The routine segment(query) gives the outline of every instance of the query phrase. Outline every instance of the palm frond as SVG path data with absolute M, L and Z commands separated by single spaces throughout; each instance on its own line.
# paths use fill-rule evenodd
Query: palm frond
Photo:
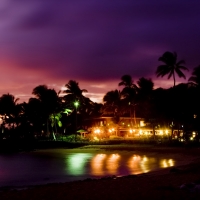
M 186 77 L 180 69 L 176 68 L 175 69 L 175 70 L 179 77 L 182 78 L 182 76 L 185 80 L 186 78 Z
M 172 71 L 171 70 L 168 76 L 168 79 L 170 79 L 174 72 Z

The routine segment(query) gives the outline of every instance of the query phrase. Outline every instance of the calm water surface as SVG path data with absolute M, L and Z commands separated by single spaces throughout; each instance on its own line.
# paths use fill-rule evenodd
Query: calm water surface
M 99 178 L 107 176 L 121 176 L 144 173 L 168 167 L 174 166 L 182 162 L 181 158 L 174 157 L 170 157 L 166 155 L 148 154 L 150 155 L 140 154 L 136 154 L 132 152 L 120 151 L 98 151 L 84 150 L 55 149 L 51 150 L 43 150 L 26 153 L 19 153 L 7 155 L 0 155 L 0 187 L 7 186 L 22 186 L 42 184 L 60 182 L 64 182 L 78 180 L 82 180 L 88 178 Z

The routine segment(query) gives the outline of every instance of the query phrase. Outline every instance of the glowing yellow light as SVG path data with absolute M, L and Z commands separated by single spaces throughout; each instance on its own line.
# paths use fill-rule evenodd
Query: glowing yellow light
M 99 140 L 95 135 L 94 140 L 98 141 Z
M 100 133 L 101 132 L 100 129 L 96 129 L 95 128 L 94 133 Z
M 133 160 L 136 160 L 140 158 L 139 156 L 135 155 L 133 156 Z
M 145 156 L 144 156 L 141 162 L 141 167 L 143 172 L 146 173 L 149 171 L 148 166 L 148 158 Z
M 112 154 L 107 161 L 107 168 L 111 174 L 115 174 L 117 171 L 119 167 L 118 161 L 119 163 L 120 155 L 118 154 Z
M 130 128 L 129 132 L 132 133 L 133 132 Z
M 160 166 L 163 168 L 170 167 L 174 166 L 175 161 L 172 159 L 166 160 L 168 159 L 164 159 L 160 161 Z
M 98 154 L 92 159 L 91 163 L 92 171 L 91 170 L 92 174 L 97 175 L 104 175 L 105 171 L 104 173 L 103 166 L 103 164 L 106 157 L 106 154 Z
M 148 159 L 145 155 L 143 158 L 143 161 L 147 161 Z
M 163 131 L 161 130 L 160 129 L 160 134 L 163 135 Z
M 144 172 L 141 168 L 140 164 L 141 160 L 141 157 L 138 155 L 134 155 L 128 160 L 127 165 L 132 174 L 139 174 Z
M 112 154 L 113 159 L 114 158 L 118 158 L 119 156 L 119 154 Z
M 168 167 L 168 165 L 166 159 L 162 159 L 164 160 L 161 160 L 160 164 L 162 168 L 164 168 Z
M 174 166 L 174 160 L 170 159 L 169 158 L 168 162 L 170 166 Z
M 168 134 L 168 130 L 166 130 L 165 133 Z

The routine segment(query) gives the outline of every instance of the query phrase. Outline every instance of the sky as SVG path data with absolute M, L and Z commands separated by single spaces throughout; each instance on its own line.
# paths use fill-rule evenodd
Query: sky
M 36 86 L 46 84 L 49 88 L 53 88 L 57 91 L 62 90 L 69 80 L 76 80 L 79 84 L 80 88 L 88 90 L 87 96 L 96 102 L 101 102 L 104 95 L 109 91 L 119 89 L 118 84 L 122 76 L 126 74 L 131 75 L 135 83 L 140 77 L 150 78 L 153 80 L 155 87 L 160 87 L 167 88 L 173 85 L 172 80 L 168 80 L 167 77 L 161 78 L 157 78 L 155 75 L 156 68 L 161 64 L 158 59 L 165 51 L 177 52 L 178 56 L 178 60 L 185 60 L 185 66 L 189 68 L 189 72 L 186 73 L 187 79 L 178 79 L 178 82 L 186 82 L 191 75 L 193 68 L 200 65 L 200 0 L 194 0 L 108 0 L 28 0 L 0 0 L 0 95 L 9 93 L 12 94 L 21 101 L 27 101 L 32 96 L 32 91 Z

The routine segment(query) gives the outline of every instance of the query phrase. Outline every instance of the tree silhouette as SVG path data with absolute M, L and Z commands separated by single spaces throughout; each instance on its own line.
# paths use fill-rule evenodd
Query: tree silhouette
M 137 95 L 138 107 L 140 112 L 140 116 L 146 118 L 144 119 L 148 119 L 152 118 L 153 112 L 153 90 L 154 84 L 151 79 L 147 79 L 143 77 L 137 81 L 138 88 L 137 93 L 138 91 Z
M 66 89 L 67 90 L 62 91 L 65 93 L 73 97 L 74 101 L 76 98 L 76 100 L 80 100 L 83 96 L 83 93 L 88 91 L 85 89 L 80 89 L 79 84 L 79 83 L 74 80 L 71 80 L 65 85 Z
M 104 102 L 102 109 L 104 114 L 113 115 L 114 117 L 119 115 L 120 111 L 121 99 L 121 92 L 118 90 L 115 90 L 107 92 L 103 98 L 103 104 Z
M 75 129 L 80 128 L 81 122 L 91 114 L 94 104 L 89 98 L 84 96 L 83 93 L 85 93 L 88 91 L 85 89 L 80 89 L 79 84 L 79 83 L 74 80 L 70 80 L 65 86 L 66 88 L 67 89 L 62 92 L 67 95 L 64 95 L 63 98 L 63 104 L 67 107 L 71 109 L 73 111 L 72 116 L 72 117 L 76 119 L 76 120 L 71 119 L 72 124 L 74 124 Z M 78 106 L 73 105 L 75 104 L 73 103 L 78 102 Z M 76 133 L 76 130 L 75 131 Z
M 169 78 L 173 77 L 174 85 L 175 88 L 175 84 L 176 80 L 175 77 L 175 73 L 179 76 L 177 77 L 184 78 L 185 80 L 186 76 L 183 74 L 182 70 L 189 70 L 182 64 L 185 64 L 185 61 L 183 60 L 181 60 L 177 62 L 177 54 L 178 53 L 174 52 L 175 53 L 169 52 L 168 51 L 164 53 L 158 60 L 164 63 L 163 65 L 159 65 L 156 71 L 157 78 L 158 77 L 162 77 L 166 75 L 168 75 L 168 79 L 171 79 Z
M 121 82 L 117 85 L 127 87 L 132 87 L 136 88 L 136 85 L 134 84 L 133 83 L 132 77 L 129 75 L 123 75 L 121 78 Z
M 189 79 L 188 81 L 194 85 L 195 86 L 196 86 L 200 87 L 200 65 L 196 67 L 193 69 L 192 75 Z
M 0 112 L 3 123 L 2 125 L 2 129 L 5 124 L 8 124 L 9 127 L 12 123 L 13 125 L 14 127 L 15 120 L 15 116 L 18 114 L 15 112 L 19 111 L 20 112 L 17 107 L 17 102 L 19 99 L 17 98 L 16 100 L 14 96 L 8 93 L 9 94 L 3 94 L 0 98 Z
M 71 109 L 75 110 L 74 103 L 76 101 L 78 101 L 80 105 L 80 109 L 84 109 L 84 106 L 88 104 L 89 104 L 90 100 L 90 99 L 84 96 L 83 93 L 87 92 L 87 90 L 85 89 L 80 89 L 79 84 L 79 83 L 73 80 L 71 80 L 65 85 L 66 89 L 67 90 L 63 90 L 63 93 L 67 95 L 65 95 L 64 94 L 63 99 L 66 105 L 71 107 Z
M 127 111 L 128 109 L 130 113 L 130 117 L 132 117 L 132 111 L 133 109 L 134 122 L 136 126 L 136 111 L 135 106 L 137 105 L 136 98 L 138 88 L 137 87 L 133 82 L 132 77 L 129 75 L 123 75 L 121 78 L 121 82 L 117 85 L 122 86 L 124 86 L 121 93 L 122 97 L 123 101 L 124 99 L 124 104 L 127 105 Z M 132 125 L 132 121 L 131 119 L 131 123 Z
M 139 86 L 138 89 L 139 92 L 143 94 L 141 95 L 148 95 L 152 92 L 154 85 L 154 84 L 151 79 L 147 79 L 143 77 L 141 78 L 137 81 L 137 85 Z
M 32 92 L 40 102 L 41 103 L 41 107 L 43 114 L 43 115 L 46 120 L 47 130 L 47 134 L 49 134 L 49 119 L 50 115 L 57 113 L 60 108 L 60 100 L 58 96 L 58 95 L 54 89 L 50 89 L 45 85 L 40 85 L 36 87 L 35 87 Z M 55 140 L 55 136 L 53 132 L 53 136 Z

